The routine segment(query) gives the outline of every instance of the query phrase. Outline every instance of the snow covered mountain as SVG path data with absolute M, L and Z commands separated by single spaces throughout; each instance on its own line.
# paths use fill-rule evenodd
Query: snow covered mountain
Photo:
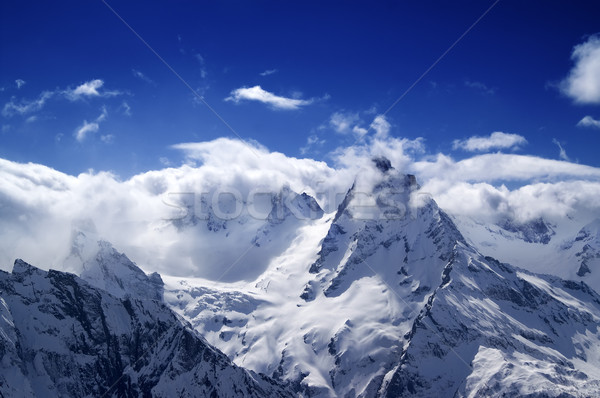
M 88 284 L 73 274 L 55 271 L 43 271 L 16 259 L 12 273 L 0 272 L 0 353 L 2 357 L 0 364 L 0 395 L 4 397 L 40 397 L 57 396 L 66 397 L 99 396 L 131 397 L 135 396 L 186 397 L 209 396 L 229 397 L 250 396 L 256 397 L 275 396 L 292 396 L 268 378 L 244 370 L 232 364 L 226 356 L 212 347 L 199 335 L 160 301 L 136 297 L 119 298 Z M 123 260 L 110 254 L 108 259 Z
M 278 192 L 265 192 L 257 191 L 244 197 L 233 189 L 229 191 L 216 189 L 207 193 L 183 195 L 172 199 L 179 208 L 162 228 L 177 228 L 179 241 L 173 242 L 173 251 L 182 246 L 184 250 L 202 253 L 195 258 L 202 258 L 189 264 L 190 275 L 213 280 L 221 280 L 232 283 L 241 280 L 251 280 L 260 276 L 269 262 L 282 254 L 297 236 L 298 229 L 310 221 L 322 218 L 324 213 L 314 198 L 306 194 L 294 192 L 285 184 Z M 245 261 L 238 264 L 234 273 L 228 272 L 225 267 L 243 257 Z
M 74 395 L 99 395 L 115 384 L 109 395 L 248 396 L 359 397 L 475 397 L 498 396 L 552 397 L 592 397 L 600 390 L 600 296 L 586 283 L 600 266 L 600 222 L 593 222 L 583 228 L 565 229 L 543 219 L 521 224 L 508 219 L 493 225 L 448 216 L 428 195 L 422 193 L 414 177 L 395 170 L 387 159 L 376 158 L 371 168 L 362 170 L 334 213 L 325 214 L 313 198 L 286 188 L 268 198 L 263 217 L 254 217 L 245 209 L 237 219 L 222 219 L 208 201 L 208 216 L 172 219 L 170 225 L 184 231 L 206 230 L 221 244 L 205 257 L 208 265 L 215 266 L 210 279 L 147 274 L 87 227 L 75 230 L 66 266 L 82 276 L 53 271 L 44 272 L 17 260 L 12 274 L 0 274 L 3 378 L 0 390 L 5 396 L 19 396 L 21 390 L 42 396 L 50 391 Z M 566 269 L 566 279 L 532 272 L 544 270 L 537 256 L 562 252 L 549 260 Z M 220 260 L 219 253 L 231 239 L 248 244 L 247 254 Z M 516 268 L 500 255 L 507 250 L 521 261 Z M 225 202 L 216 205 L 230 210 Z M 202 250 L 211 250 L 205 241 Z
M 599 387 L 600 371 L 599 343 L 600 297 L 586 285 L 534 274 L 483 256 L 467 243 L 451 219 L 427 195 L 421 195 L 414 177 L 397 172 L 383 159 L 376 159 L 374 168 L 359 176 L 334 215 L 306 223 L 283 255 L 274 259 L 260 277 L 249 283 L 224 284 L 219 282 L 165 277 L 165 300 L 237 364 L 290 383 L 295 391 L 305 396 L 498 396 L 593 396 Z M 536 225 L 520 235 L 539 242 L 535 237 L 548 232 Z
M 475 247 L 479 252 L 537 273 L 545 273 L 576 281 L 583 281 L 595 290 L 600 292 L 600 218 L 577 220 L 567 218 L 552 223 L 542 219 L 538 219 L 527 223 L 518 223 L 508 220 L 495 224 L 464 217 L 451 217 L 471 246 Z

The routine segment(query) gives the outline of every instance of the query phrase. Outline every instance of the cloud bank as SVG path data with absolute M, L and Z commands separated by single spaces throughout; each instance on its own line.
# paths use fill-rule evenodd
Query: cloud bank
M 258 143 L 223 138 L 207 142 L 180 143 L 172 147 L 182 154 L 182 166 L 144 172 L 124 181 L 108 172 L 86 172 L 74 177 L 35 163 L 23 164 L 0 159 L 0 267 L 7 270 L 17 256 L 50 269 L 69 253 L 72 227 L 88 220 L 95 225 L 98 235 L 111 242 L 146 270 L 178 275 L 217 278 L 223 268 L 241 258 L 239 275 L 251 275 L 242 271 L 265 265 L 271 245 L 256 248 L 250 239 L 264 220 L 255 219 L 244 213 L 225 228 L 216 231 L 205 228 L 179 226 L 172 221 L 189 215 L 189 205 L 197 206 L 205 194 L 235 192 L 246 203 L 264 193 L 279 193 L 285 185 L 295 192 L 306 192 L 315 197 L 328 214 L 334 212 L 358 173 L 370 176 L 373 156 L 386 156 L 398 170 L 416 175 L 424 193 L 430 194 L 448 213 L 492 221 L 507 217 L 522 221 L 544 216 L 549 220 L 572 219 L 589 222 L 590 217 L 600 217 L 600 168 L 525 155 L 495 153 L 479 154 L 458 161 L 445 154 L 428 154 L 423 139 L 392 138 L 386 131 L 388 123 L 384 116 L 378 116 L 379 132 L 367 135 L 360 144 L 338 149 L 331 154 L 331 164 L 311 159 L 302 159 L 271 151 Z

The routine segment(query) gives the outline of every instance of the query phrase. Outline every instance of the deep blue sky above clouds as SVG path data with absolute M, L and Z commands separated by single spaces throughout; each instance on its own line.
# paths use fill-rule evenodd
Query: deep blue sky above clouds
M 329 160 L 328 154 L 337 147 L 353 145 L 377 115 L 387 110 L 468 27 L 481 16 L 494 1 L 353 2 L 191 2 L 149 2 L 110 0 L 108 4 L 235 130 L 235 134 L 190 91 L 101 1 L 2 1 L 0 8 L 0 157 L 14 161 L 41 163 L 73 175 L 91 169 L 112 171 L 124 178 L 140 172 L 180 164 L 183 156 L 170 146 L 184 142 L 208 141 L 223 136 L 255 140 L 269 148 L 293 156 Z M 456 143 L 474 136 L 489 137 L 495 131 L 514 136 L 495 136 L 510 143 L 492 149 L 560 159 L 559 144 L 564 150 L 563 159 L 600 167 L 600 99 L 567 94 L 564 81 L 578 63 L 571 56 L 575 46 L 589 43 L 593 51 L 599 29 L 600 4 L 595 1 L 523 1 L 502 0 L 386 115 L 392 137 L 424 138 L 428 153 L 444 152 L 459 160 L 472 155 L 476 141 Z

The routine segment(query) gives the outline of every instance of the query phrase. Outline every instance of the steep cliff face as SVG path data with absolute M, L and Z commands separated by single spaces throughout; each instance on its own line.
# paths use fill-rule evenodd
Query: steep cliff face
M 0 391 L 3 396 L 117 396 L 122 397 L 155 396 L 221 396 L 225 397 L 252 396 L 290 396 L 271 380 L 244 370 L 232 364 L 226 356 L 211 346 L 200 336 L 160 301 L 136 297 L 118 298 L 83 281 L 75 275 L 56 271 L 45 272 L 17 259 L 11 274 L 2 272 L 0 278 L 2 322 L 0 332 L 0 351 L 2 357 L 0 377 Z

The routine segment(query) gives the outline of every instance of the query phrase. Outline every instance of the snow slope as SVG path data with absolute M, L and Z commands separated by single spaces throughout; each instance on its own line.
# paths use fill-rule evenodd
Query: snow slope
M 600 219 L 564 219 L 551 223 L 544 220 L 534 220 L 533 225 L 547 225 L 550 233 L 542 228 L 541 234 L 537 235 L 532 231 L 531 224 L 518 225 L 513 222 L 508 225 L 512 227 L 510 231 L 505 229 L 506 223 L 499 225 L 463 217 L 452 217 L 461 232 L 469 243 L 482 253 L 537 273 L 546 273 L 570 280 L 583 281 L 595 290 L 600 292 Z M 527 239 L 528 235 L 534 239 Z

